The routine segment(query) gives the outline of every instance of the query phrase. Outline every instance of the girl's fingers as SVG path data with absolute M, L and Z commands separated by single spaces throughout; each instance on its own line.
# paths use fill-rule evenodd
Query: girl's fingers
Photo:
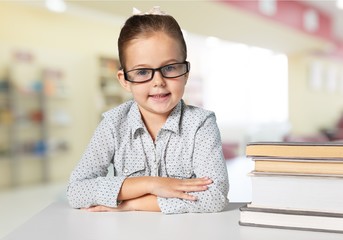
M 197 199 L 186 193 L 191 192 L 200 192 L 208 190 L 209 186 L 213 181 L 207 177 L 202 178 L 188 179 L 181 179 L 161 177 L 159 178 L 155 178 L 155 186 L 154 184 L 150 193 L 156 196 L 167 198 L 178 198 L 190 200 L 195 200 Z
M 205 191 L 208 189 L 208 185 L 209 185 L 213 182 L 211 179 L 207 178 L 202 178 L 198 179 L 185 179 L 183 183 L 178 187 L 178 191 L 187 192 L 198 192 Z M 186 195 L 188 196 L 184 195 L 180 198 L 191 200 L 195 200 L 193 199 L 189 199 L 188 194 Z
M 82 208 L 82 210 L 85 210 L 91 212 L 101 212 L 116 211 L 116 209 L 104 206 L 98 205 L 99 206 L 94 206 L 87 208 Z
M 210 179 L 208 178 L 199 178 L 197 179 L 186 179 L 182 180 L 182 185 L 187 186 L 199 186 L 199 185 L 201 186 L 208 185 L 214 182 Z
M 197 197 L 192 195 L 187 194 L 189 193 L 183 193 L 181 191 L 178 197 L 178 198 L 186 200 L 195 201 L 197 200 Z
M 104 212 L 105 210 L 106 209 L 102 206 L 93 206 L 95 207 L 91 207 L 87 209 L 86 210 L 90 212 Z
M 188 181 L 186 182 L 193 183 L 201 183 L 199 184 L 204 183 L 212 183 L 212 180 L 211 179 L 207 177 L 204 177 L 202 178 L 186 179 L 184 179 Z
M 208 189 L 208 186 L 206 185 L 194 185 L 196 186 L 190 185 L 191 186 L 186 185 L 188 186 L 180 186 L 178 190 L 180 191 L 187 192 L 193 192 L 204 191 Z

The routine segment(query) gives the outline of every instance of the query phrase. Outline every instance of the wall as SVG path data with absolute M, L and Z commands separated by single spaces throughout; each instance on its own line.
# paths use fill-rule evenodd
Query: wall
M 42 8 L 6 2 L 0 2 L 0 63 L 10 62 L 14 51 L 24 51 L 32 53 L 35 58 L 35 63 L 40 66 L 51 66 L 62 69 L 66 73 L 70 95 L 66 104 L 70 111 L 72 121 L 67 134 L 71 144 L 71 150 L 69 154 L 55 159 L 50 164 L 51 181 L 67 180 L 72 169 L 80 157 L 90 138 L 99 119 L 99 114 L 96 103 L 97 84 L 97 57 L 101 55 L 110 56 L 116 56 L 116 41 L 121 21 L 113 18 L 111 22 L 107 19 L 86 17 L 82 14 L 62 14 L 52 13 Z M 28 161 L 23 161 L 20 169 L 22 182 L 33 183 L 39 181 L 39 166 L 37 162 Z M 8 185 L 7 179 L 10 172 L 10 163 L 0 160 L 0 187 Z
M 289 56 L 289 118 L 292 125 L 292 133 L 296 135 L 313 135 L 319 132 L 323 128 L 332 128 L 343 111 L 343 74 L 342 70 L 343 64 L 343 60 L 312 54 L 304 54 L 301 53 Z M 312 64 L 319 64 L 322 70 L 318 72 L 319 81 L 321 81 L 321 86 L 316 87 L 311 85 L 311 68 Z M 337 71 L 336 79 L 337 83 L 335 89 L 329 90 L 327 86 L 328 76 L 328 70 L 335 67 Z
M 92 11 L 92 18 L 87 12 L 77 11 L 59 14 L 50 12 L 45 9 L 28 5 L 8 2 L 0 2 L 0 52 L 4 58 L 10 58 L 13 50 L 22 49 L 34 52 L 40 64 L 50 64 L 63 67 L 70 74 L 70 89 L 72 94 L 70 100 L 70 106 L 72 113 L 72 126 L 69 134 L 73 150 L 67 158 L 52 162 L 51 171 L 52 180 L 66 180 L 69 176 L 71 170 L 80 157 L 99 119 L 96 102 L 97 76 L 98 72 L 96 58 L 100 55 L 117 56 L 116 41 L 123 19 L 119 17 L 105 17 Z M 172 5 L 166 7 L 181 23 L 188 31 L 221 37 L 230 41 L 240 41 L 248 44 L 271 48 L 289 54 L 289 85 L 289 109 L 292 132 L 301 134 L 317 132 L 320 127 L 332 125 L 342 108 L 342 97 L 321 92 L 311 92 L 306 85 L 307 77 L 306 71 L 309 58 L 309 54 L 303 50 L 326 48 L 328 43 L 321 39 L 317 39 L 291 29 L 282 27 L 277 24 L 228 7 L 203 2 L 191 18 L 188 13 L 195 9 L 193 4 L 186 3 L 185 11 L 180 11 L 179 3 L 164 2 Z M 9 163 L 0 162 L 0 176 L 8 175 Z M 31 181 L 35 172 L 32 168 L 32 174 L 28 174 L 27 180 Z M 224 133 L 231 134 L 231 129 L 221 129 Z M 242 137 L 239 132 L 238 137 Z

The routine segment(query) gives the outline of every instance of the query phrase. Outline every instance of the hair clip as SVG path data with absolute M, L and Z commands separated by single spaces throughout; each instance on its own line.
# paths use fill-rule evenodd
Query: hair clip
M 163 11 L 161 10 L 159 6 L 155 6 L 149 11 L 144 13 L 142 12 L 138 9 L 137 8 L 133 8 L 133 15 L 168 15 Z
M 134 7 L 132 13 L 134 15 L 141 15 L 142 13 L 140 10 Z

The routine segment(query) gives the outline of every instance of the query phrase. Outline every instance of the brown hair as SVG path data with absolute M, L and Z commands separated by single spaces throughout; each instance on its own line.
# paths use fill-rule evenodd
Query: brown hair
M 161 31 L 165 33 L 179 42 L 180 44 L 184 59 L 185 61 L 187 57 L 187 49 L 183 34 L 179 25 L 173 17 L 169 15 L 162 15 L 146 14 L 144 15 L 134 15 L 127 19 L 124 25 L 121 30 L 118 40 L 118 44 L 119 60 L 122 68 L 126 67 L 125 66 L 125 50 L 127 46 L 131 40 L 136 39 L 142 36 L 149 37 L 152 33 Z

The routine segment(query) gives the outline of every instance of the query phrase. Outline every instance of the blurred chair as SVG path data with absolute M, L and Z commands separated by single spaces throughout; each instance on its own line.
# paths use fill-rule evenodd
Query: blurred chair
M 222 145 L 224 158 L 225 160 L 229 160 L 235 158 L 239 155 L 239 150 L 240 146 L 238 142 L 226 142 L 222 143 Z
M 330 141 L 343 141 L 343 111 L 342 113 L 335 125 L 331 128 L 325 128 L 321 130 L 321 133 L 325 135 Z

